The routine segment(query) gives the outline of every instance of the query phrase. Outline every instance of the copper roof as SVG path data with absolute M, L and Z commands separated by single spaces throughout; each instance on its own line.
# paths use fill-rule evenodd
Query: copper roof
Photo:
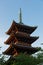
M 6 33 L 10 35 L 12 32 L 13 30 L 14 32 L 17 31 L 24 32 L 30 34 L 38 27 L 36 26 L 37 27 L 27 26 L 23 24 L 18 23 L 17 24 L 14 20 L 11 26 L 7 32 Z

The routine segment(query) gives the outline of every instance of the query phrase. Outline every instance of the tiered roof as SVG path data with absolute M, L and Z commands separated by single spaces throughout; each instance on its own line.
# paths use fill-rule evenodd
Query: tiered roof
M 35 27 L 27 26 L 23 24 L 18 23 L 17 24 L 14 20 L 10 28 L 9 29 L 6 33 L 6 34 L 11 35 L 9 37 L 5 42 L 5 44 L 9 44 L 10 45 L 8 49 L 4 52 L 3 53 L 3 54 L 10 55 L 14 55 L 16 53 L 24 52 L 22 53 L 27 52 L 29 54 L 30 54 L 34 53 L 38 51 L 38 49 L 31 46 L 32 43 L 36 41 L 39 37 L 29 35 L 34 31 L 36 31 L 34 30 L 38 27 L 37 26 Z
M 23 24 L 22 21 L 21 8 L 20 9 L 20 18 L 18 19 L 20 19 L 19 23 L 16 23 L 14 20 L 11 26 L 7 32 L 5 33 L 11 36 L 9 36 L 9 38 L 3 43 L 10 45 L 8 49 L 3 52 L 3 54 L 9 55 L 13 55 L 11 56 L 15 55 L 14 56 L 19 54 L 21 52 L 25 53 L 23 52 L 25 52 L 29 54 L 32 54 L 38 51 L 38 48 L 35 48 L 31 46 L 32 43 L 36 41 L 39 37 L 29 35 L 31 34 L 36 30 L 37 26 L 31 27 L 33 26 L 28 26 Z
M 27 52 L 28 54 L 32 54 L 38 51 L 38 48 L 33 47 L 29 46 L 17 45 L 19 44 L 12 44 L 14 45 L 10 45 L 8 49 L 4 52 L 3 53 L 3 54 L 10 55 L 15 55 L 13 54 L 17 53 L 24 52 L 22 53 Z
M 5 33 L 9 35 L 10 35 L 12 31 L 16 32 L 17 31 L 23 32 L 29 34 L 30 34 L 34 31 L 36 31 L 34 30 L 38 27 L 36 25 L 35 27 L 24 25 L 25 24 L 16 23 L 14 20 L 11 26 L 7 32 Z
M 25 43 L 31 44 L 39 38 L 39 37 L 34 36 L 36 37 L 34 37 L 26 34 L 24 33 L 18 32 L 16 33 L 12 33 L 9 38 L 5 41 L 5 44 L 11 44 L 11 42 L 15 42 L 13 43 L 19 42 L 24 43 L 27 44 Z

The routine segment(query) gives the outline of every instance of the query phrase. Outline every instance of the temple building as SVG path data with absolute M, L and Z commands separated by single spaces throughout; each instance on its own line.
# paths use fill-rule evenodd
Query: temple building
M 36 41 L 39 37 L 35 36 L 31 36 L 31 35 L 37 28 L 37 26 L 34 27 L 30 26 L 24 25 L 22 22 L 21 9 L 20 10 L 20 19 L 19 23 L 18 23 L 13 20 L 12 24 L 8 31 L 5 33 L 10 36 L 9 37 L 4 43 L 8 45 L 10 45 L 8 49 L 3 52 L 3 54 L 8 55 L 12 55 L 13 56 L 17 55 L 22 52 L 23 53 L 27 52 L 25 53 L 30 54 L 32 54 L 38 51 L 38 48 L 36 47 L 32 47 L 31 44 Z

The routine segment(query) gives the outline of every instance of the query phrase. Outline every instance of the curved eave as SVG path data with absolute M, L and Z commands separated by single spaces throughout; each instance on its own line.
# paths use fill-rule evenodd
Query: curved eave
M 9 44 L 13 41 L 15 41 L 15 37 L 13 33 L 12 33 L 8 39 L 3 43 L 8 44 Z
M 33 37 L 26 34 L 26 35 L 23 33 L 17 32 L 19 33 L 12 33 L 8 39 L 3 43 L 8 44 L 12 43 L 10 42 L 14 42 L 14 43 L 18 41 L 19 43 L 20 41 L 22 45 L 22 42 L 25 43 L 31 44 L 36 41 L 39 37 Z M 16 39 L 15 40 L 15 38 L 16 38 Z
M 17 53 L 24 52 L 22 53 L 27 52 L 28 54 L 32 54 L 40 50 L 37 48 L 31 47 L 29 46 L 17 45 L 14 44 L 13 47 L 11 44 L 10 46 L 7 50 L 3 52 L 3 54 L 8 55 L 14 55 L 17 51 Z
M 33 27 L 33 31 L 31 28 L 30 34 L 31 34 L 37 29 L 37 25 L 36 27 Z
M 35 37 L 30 37 L 30 40 L 29 40 L 31 44 L 35 42 L 39 37 L 38 35 L 38 37 L 34 36 Z
M 17 28 L 20 28 L 21 32 L 23 30 L 24 31 L 25 29 L 26 33 L 30 34 L 36 30 L 37 28 L 37 26 L 28 26 L 23 24 L 17 23 L 15 24 Z M 29 31 L 26 31 L 27 30 Z
M 24 25 L 25 24 L 16 23 L 14 20 L 11 26 L 7 32 L 5 33 L 9 35 L 13 32 L 11 31 L 15 31 L 17 27 L 18 32 L 19 31 L 26 32 L 26 33 L 30 34 L 34 31 L 36 31 L 34 30 L 38 27 L 36 25 L 35 27 Z M 25 30 L 26 31 L 24 31 L 24 30 Z
M 30 44 L 31 44 L 36 41 L 39 37 L 34 36 L 34 37 L 29 35 L 25 35 L 24 33 L 21 33 L 19 32 L 15 34 L 15 36 L 17 39 L 18 40 L 25 42 L 25 41 Z
M 14 47 L 17 51 L 18 52 L 24 52 L 31 53 L 31 54 L 36 52 L 40 50 L 37 48 L 32 47 L 28 46 L 18 45 L 14 45 Z
M 14 29 L 15 31 L 15 22 L 13 21 L 11 26 L 7 32 L 5 33 L 9 35 L 10 35 L 10 32 L 11 34 Z
M 36 41 L 39 37 L 32 37 L 24 39 L 23 39 L 19 37 L 18 39 L 17 37 L 17 40 L 25 43 L 31 44 Z
M 16 52 L 14 48 L 14 46 L 13 48 L 11 44 L 9 47 L 9 48 L 4 51 L 3 54 L 8 55 L 12 55 L 16 53 Z

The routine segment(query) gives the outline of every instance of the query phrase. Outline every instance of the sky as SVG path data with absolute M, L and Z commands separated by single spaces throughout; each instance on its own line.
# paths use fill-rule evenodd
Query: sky
M 38 28 L 30 35 L 35 36 L 39 36 L 39 39 L 32 44 L 33 47 L 39 47 L 43 48 L 43 45 L 40 44 L 43 43 L 43 0 L 0 0 L 0 46 L 2 46 L 2 48 L 0 52 L 3 52 L 6 48 L 7 50 L 8 45 L 5 45 L 5 43 L 4 45 L 5 39 L 6 41 L 9 36 L 6 34 L 5 33 L 10 27 L 14 19 L 18 24 L 19 20 L 19 16 L 20 8 L 22 9 L 22 21 L 25 25 L 32 26 L 38 26 Z

